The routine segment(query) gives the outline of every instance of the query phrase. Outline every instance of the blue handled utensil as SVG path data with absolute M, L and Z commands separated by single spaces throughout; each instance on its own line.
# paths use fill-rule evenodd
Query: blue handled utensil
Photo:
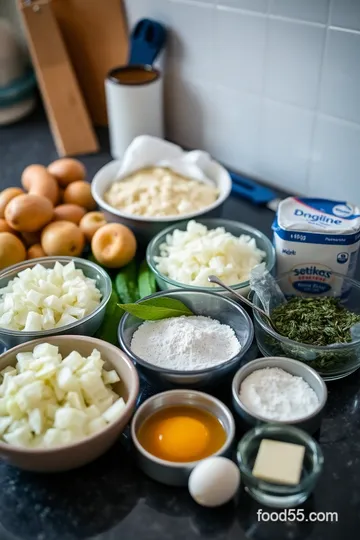
M 134 28 L 130 38 L 130 55 L 128 63 L 130 65 L 152 65 L 165 44 L 166 40 L 166 30 L 164 26 L 158 22 L 148 19 L 141 19 Z
M 246 199 L 258 206 L 265 205 L 272 211 L 276 211 L 279 203 L 281 201 L 271 189 L 265 186 L 260 185 L 254 181 L 232 172 L 229 172 L 232 182 L 232 195 L 238 196 Z

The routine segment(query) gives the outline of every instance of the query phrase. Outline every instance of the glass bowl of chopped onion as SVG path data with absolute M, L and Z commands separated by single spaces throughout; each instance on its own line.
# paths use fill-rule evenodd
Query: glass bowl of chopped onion
M 0 273 L 0 347 L 7 349 L 28 341 L 48 336 L 64 334 L 74 334 L 92 336 L 99 329 L 105 314 L 106 306 L 110 298 L 112 287 L 111 280 L 107 273 L 98 265 L 85 259 L 62 256 L 52 256 L 25 261 L 10 267 Z
M 281 356 L 290 357 L 304 362 L 314 369 L 327 381 L 334 380 L 347 376 L 360 367 L 360 282 L 336 272 L 331 272 L 321 275 L 310 271 L 306 274 L 295 277 L 295 271 L 285 273 L 276 278 L 277 283 L 286 296 L 287 303 L 268 306 L 276 332 L 262 316 L 253 310 L 255 333 L 258 346 L 264 356 Z M 263 307 L 257 293 L 251 292 L 249 297 L 258 307 Z M 313 284 L 318 292 L 312 289 Z
M 239 293 L 245 296 L 249 293 L 249 278 L 250 272 L 257 264 L 264 263 L 267 271 L 271 272 L 275 263 L 275 251 L 270 239 L 260 231 L 248 225 L 235 221 L 217 218 L 210 218 L 185 221 L 167 228 L 152 239 L 147 248 L 147 261 L 156 278 L 159 288 L 163 290 L 184 288 L 196 291 L 213 291 L 225 296 L 230 295 L 224 289 L 209 282 L 208 277 L 213 274 Z

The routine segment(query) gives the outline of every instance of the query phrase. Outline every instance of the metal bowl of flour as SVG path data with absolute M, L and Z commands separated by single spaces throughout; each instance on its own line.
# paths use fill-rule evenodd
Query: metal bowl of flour
M 234 377 L 232 384 L 232 397 L 233 407 L 238 416 L 241 424 L 246 427 L 260 425 L 265 423 L 288 424 L 293 425 L 310 433 L 315 433 L 320 427 L 323 414 L 327 399 L 327 388 L 325 383 L 317 372 L 302 362 L 288 358 L 282 357 L 268 357 L 254 360 L 240 368 Z M 303 378 L 313 390 L 318 397 L 319 403 L 318 407 L 310 414 L 296 420 L 282 421 L 274 421 L 258 415 L 249 409 L 241 400 L 239 395 L 242 382 L 252 373 L 257 370 L 267 368 L 276 368 L 282 369 L 292 375 L 299 376 Z
M 190 289 L 162 291 L 147 298 L 168 297 L 180 300 L 195 314 L 209 317 L 219 320 L 222 324 L 226 324 L 232 328 L 241 346 L 239 353 L 221 364 L 201 370 L 183 371 L 167 368 L 158 367 L 137 356 L 131 349 L 131 343 L 133 335 L 143 321 L 132 315 L 126 313 L 121 320 L 118 333 L 121 348 L 127 353 L 143 376 L 153 385 L 161 389 L 182 388 L 195 388 L 214 387 L 228 378 L 231 378 L 242 362 L 253 341 L 254 332 L 252 322 L 246 311 L 236 302 L 231 299 L 212 292 L 195 292 Z

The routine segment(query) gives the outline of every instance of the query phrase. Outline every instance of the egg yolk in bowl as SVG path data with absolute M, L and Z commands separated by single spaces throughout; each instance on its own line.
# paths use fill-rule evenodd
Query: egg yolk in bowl
M 173 462 L 189 462 L 203 459 L 215 453 L 222 447 L 226 440 L 226 432 L 220 421 L 212 414 L 205 410 L 189 406 L 174 406 L 157 411 L 142 423 L 137 434 L 138 440 L 145 450 L 160 459 Z

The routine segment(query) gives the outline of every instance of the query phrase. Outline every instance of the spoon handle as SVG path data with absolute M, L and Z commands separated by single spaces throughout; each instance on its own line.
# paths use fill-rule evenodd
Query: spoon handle
M 208 276 L 208 281 L 212 283 L 214 283 L 220 286 L 236 296 L 240 301 L 246 304 L 257 311 L 262 315 L 268 320 L 270 320 L 270 319 L 266 312 L 254 304 L 249 300 L 235 291 L 235 290 L 228 286 L 220 280 L 217 276 L 213 275 L 209 275 L 211 276 Z

